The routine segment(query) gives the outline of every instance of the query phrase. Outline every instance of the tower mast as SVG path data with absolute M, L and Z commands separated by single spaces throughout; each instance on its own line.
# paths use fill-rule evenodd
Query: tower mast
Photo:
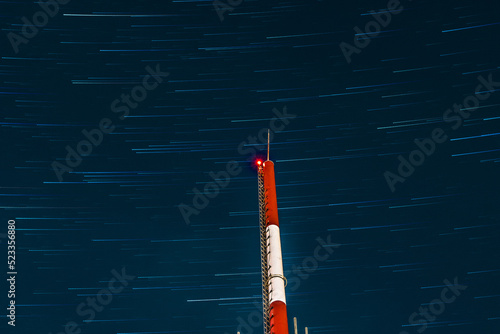
M 266 162 L 258 161 L 259 207 L 259 216 L 261 232 L 261 259 L 263 308 L 264 334 L 289 334 L 288 329 L 288 325 L 285 293 L 286 279 L 283 274 L 283 267 L 279 225 L 277 201 L 274 168 L 274 164 L 269 158 L 270 134 L 268 129 L 268 142 L 267 159 Z

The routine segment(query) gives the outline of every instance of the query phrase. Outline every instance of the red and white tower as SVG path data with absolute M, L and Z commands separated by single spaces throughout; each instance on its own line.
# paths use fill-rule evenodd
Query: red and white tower
M 286 280 L 283 273 L 283 268 L 279 224 L 277 202 L 274 168 L 274 163 L 269 160 L 269 131 L 268 133 L 268 148 L 266 161 L 258 160 L 259 212 L 261 239 L 261 260 L 262 282 L 263 308 L 264 334 L 289 334 L 288 327 L 285 292 Z

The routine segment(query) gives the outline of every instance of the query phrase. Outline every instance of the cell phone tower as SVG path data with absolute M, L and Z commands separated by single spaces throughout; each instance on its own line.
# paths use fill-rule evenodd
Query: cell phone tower
M 285 292 L 286 280 L 283 273 L 283 268 L 280 235 L 276 190 L 274 168 L 274 164 L 269 158 L 270 134 L 268 129 L 267 161 L 257 160 L 258 174 L 259 220 L 260 226 L 262 287 L 263 309 L 263 316 L 264 334 L 289 334 L 288 327 L 287 313 Z

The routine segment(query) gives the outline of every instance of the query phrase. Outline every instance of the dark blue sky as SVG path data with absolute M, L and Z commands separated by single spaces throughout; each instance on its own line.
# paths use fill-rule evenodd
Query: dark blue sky
M 284 267 L 289 282 L 287 293 L 289 318 L 298 317 L 300 327 L 309 326 L 309 333 L 370 334 L 497 333 L 500 327 L 498 171 L 499 157 L 500 92 L 499 5 L 494 1 L 240 1 L 224 2 L 198 1 L 62 1 L 39 4 L 29 1 L 1 2 L 0 58 L 1 162 L 2 235 L 7 233 L 7 220 L 16 220 L 16 328 L 0 323 L 1 333 L 60 333 L 88 333 L 237 333 L 263 333 L 257 316 L 261 290 L 256 171 L 252 165 L 252 152 L 265 153 L 257 135 L 269 127 L 276 129 L 270 153 L 275 165 Z M 221 175 L 231 160 L 238 163 L 226 185 L 214 186 L 212 174 Z M 2 304 L 8 306 L 7 283 L 1 284 Z M 198 199 L 205 188 L 213 191 L 207 200 Z M 188 225 L 179 209 L 180 203 L 189 215 Z M 2 252 L 7 257 L 6 239 L 0 239 Z

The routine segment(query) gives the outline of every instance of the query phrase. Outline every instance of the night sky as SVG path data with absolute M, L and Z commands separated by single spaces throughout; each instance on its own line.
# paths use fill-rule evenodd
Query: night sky
M 257 178 L 254 160 L 266 154 L 266 130 L 273 132 L 270 154 L 275 166 L 290 333 L 294 316 L 298 318 L 300 334 L 307 325 L 310 333 L 369 334 L 498 333 L 500 328 L 500 225 L 498 168 L 500 161 L 500 6 L 497 1 L 378 0 L 374 1 L 254 1 L 250 0 L 106 1 L 54 0 L 42 3 L 23 1 L 0 1 L 1 219 L 2 277 L 9 278 L 7 263 L 8 220 L 16 220 L 16 327 L 8 325 L 9 287 L 5 278 L 0 285 L 3 309 L 0 333 L 104 334 L 195 333 L 245 334 L 262 333 Z

